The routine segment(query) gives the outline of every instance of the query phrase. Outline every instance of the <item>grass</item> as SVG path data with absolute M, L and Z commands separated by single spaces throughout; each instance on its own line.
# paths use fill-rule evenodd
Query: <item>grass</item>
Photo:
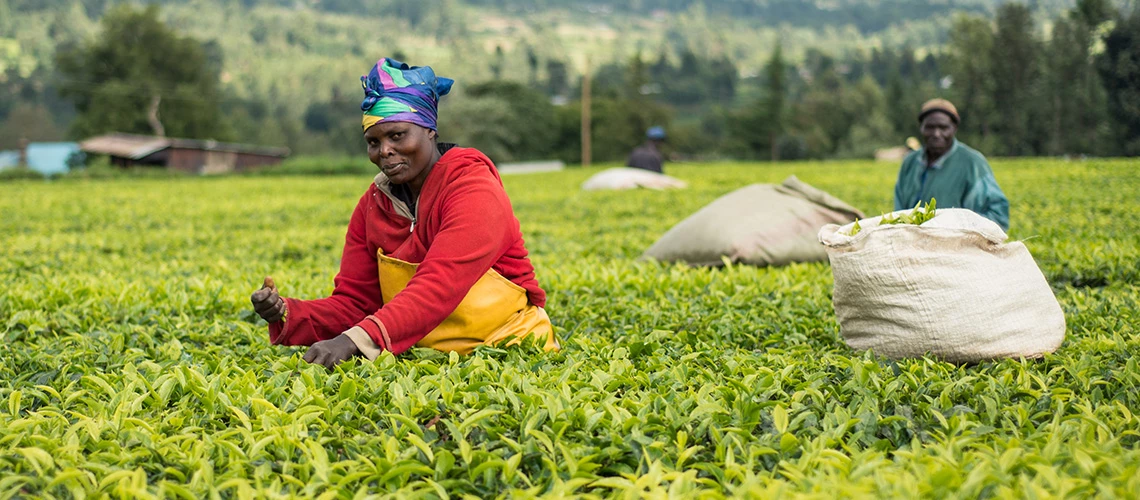
M 1135 198 L 1140 175 L 1133 160 L 1073 162 L 1033 159 L 994 162 L 999 182 L 1012 201 L 1011 238 L 1025 239 L 1065 310 L 1070 332 L 1058 352 L 1037 361 L 1008 360 L 963 367 L 927 358 L 895 362 L 848 350 L 839 337 L 830 302 L 831 272 L 825 262 L 770 269 L 746 267 L 699 269 L 639 262 L 634 259 L 669 227 L 717 197 L 751 182 L 778 182 L 791 173 L 873 215 L 889 211 L 896 166 L 869 162 L 668 166 L 692 187 L 685 191 L 583 192 L 577 188 L 596 169 L 505 177 L 541 282 L 550 294 L 549 312 L 563 339 L 563 352 L 543 355 L 537 348 L 481 349 L 467 358 L 419 349 L 372 363 L 350 362 L 331 372 L 301 362 L 302 349 L 269 346 L 263 323 L 249 311 L 248 295 L 271 273 L 285 295 L 314 299 L 330 292 L 348 218 L 371 176 L 79 180 L 0 183 L 0 497 L 352 497 L 365 493 L 404 496 L 723 496 L 886 497 L 1133 496 L 1140 490 L 1140 356 L 1137 273 L 1140 264 L 1140 207 Z

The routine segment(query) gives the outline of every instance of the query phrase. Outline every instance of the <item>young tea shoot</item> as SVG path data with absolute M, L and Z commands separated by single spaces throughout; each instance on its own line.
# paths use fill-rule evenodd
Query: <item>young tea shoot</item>
M 893 213 L 885 214 L 880 218 L 879 225 L 894 225 L 903 224 L 920 225 L 934 218 L 936 214 L 936 199 L 931 198 L 930 202 L 924 206 L 921 200 L 910 212 L 905 212 L 897 215 Z M 858 220 L 856 220 L 850 231 L 846 234 L 853 237 L 861 232 L 862 228 Z

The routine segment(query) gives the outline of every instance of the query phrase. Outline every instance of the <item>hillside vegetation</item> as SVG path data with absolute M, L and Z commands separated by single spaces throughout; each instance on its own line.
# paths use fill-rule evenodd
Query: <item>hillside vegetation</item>
M 402 1 L 340 0 L 309 1 L 299 0 L 169 0 L 152 2 L 162 6 L 162 19 L 173 28 L 205 41 L 217 41 L 225 55 L 223 81 L 239 98 L 269 95 L 303 105 L 330 96 L 334 89 L 354 80 L 378 56 L 400 54 L 413 61 L 428 61 L 441 72 L 469 82 L 491 78 L 496 49 L 502 47 L 502 73 L 521 82 L 530 77 L 528 58 L 535 57 L 543 69 L 548 58 L 568 62 L 575 73 L 582 70 L 588 55 L 594 66 L 626 58 L 639 51 L 652 58 L 662 50 L 673 56 L 686 47 L 701 55 L 724 55 L 736 62 L 742 75 L 758 73 L 777 39 L 796 60 L 808 47 L 826 47 L 834 54 L 880 46 L 936 47 L 945 41 L 953 12 L 991 13 L 1000 0 L 971 0 L 955 2 L 843 0 L 810 2 L 790 0 L 759 3 L 736 1 L 659 1 L 615 2 L 451 0 Z M 0 0 L 0 41 L 0 73 L 12 66 L 27 74 L 42 66 L 50 66 L 56 47 L 94 37 L 100 16 L 115 2 L 104 0 Z M 1041 14 L 1051 14 L 1072 5 L 1073 1 L 1038 2 Z
M 930 97 L 946 97 L 958 102 L 963 121 L 961 138 L 989 155 L 1140 155 L 1140 111 L 1128 104 L 1140 96 L 1140 75 L 1131 61 L 1140 54 L 1140 14 L 1114 0 L 1089 0 L 1022 3 L 993 1 L 923 2 L 914 0 L 718 2 L 650 1 L 608 3 L 428 0 L 422 2 L 345 0 L 200 0 L 153 2 L 146 10 L 128 2 L 0 0 L 0 148 L 13 149 L 22 138 L 42 142 L 111 132 L 156 133 L 288 147 L 299 154 L 360 153 L 358 78 L 380 55 L 433 66 L 437 73 L 460 81 L 441 106 L 441 132 L 447 140 L 481 148 L 497 162 L 534 159 L 581 160 L 581 74 L 591 74 L 593 159 L 621 160 L 653 124 L 667 128 L 671 153 L 690 158 L 796 159 L 870 157 L 876 149 L 899 145 L 916 132 L 915 111 Z M 168 47 L 186 56 L 170 58 Z

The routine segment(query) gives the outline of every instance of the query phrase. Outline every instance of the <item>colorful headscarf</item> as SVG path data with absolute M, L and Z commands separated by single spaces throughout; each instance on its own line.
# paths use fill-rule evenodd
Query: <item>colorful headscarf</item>
M 410 122 L 433 130 L 437 130 L 437 109 L 439 98 L 449 92 L 454 82 L 452 79 L 437 77 L 430 66 L 414 67 L 390 58 L 383 58 L 377 62 L 368 75 L 360 77 L 365 95 L 361 108 L 364 113 L 362 125 L 364 130 L 381 121 L 400 122 Z

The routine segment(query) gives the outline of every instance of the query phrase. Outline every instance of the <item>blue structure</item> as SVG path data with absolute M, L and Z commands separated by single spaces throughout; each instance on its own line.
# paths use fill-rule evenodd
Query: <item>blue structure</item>
M 68 159 L 80 151 L 78 143 L 68 142 L 47 142 L 43 143 L 30 143 L 27 148 L 27 162 L 30 169 L 46 176 L 65 173 L 69 171 Z M 19 157 L 19 151 L 2 151 L 0 155 L 0 170 L 14 168 L 18 165 Z
M 0 170 L 4 170 L 18 165 L 19 157 L 19 153 L 16 151 L 0 151 Z

